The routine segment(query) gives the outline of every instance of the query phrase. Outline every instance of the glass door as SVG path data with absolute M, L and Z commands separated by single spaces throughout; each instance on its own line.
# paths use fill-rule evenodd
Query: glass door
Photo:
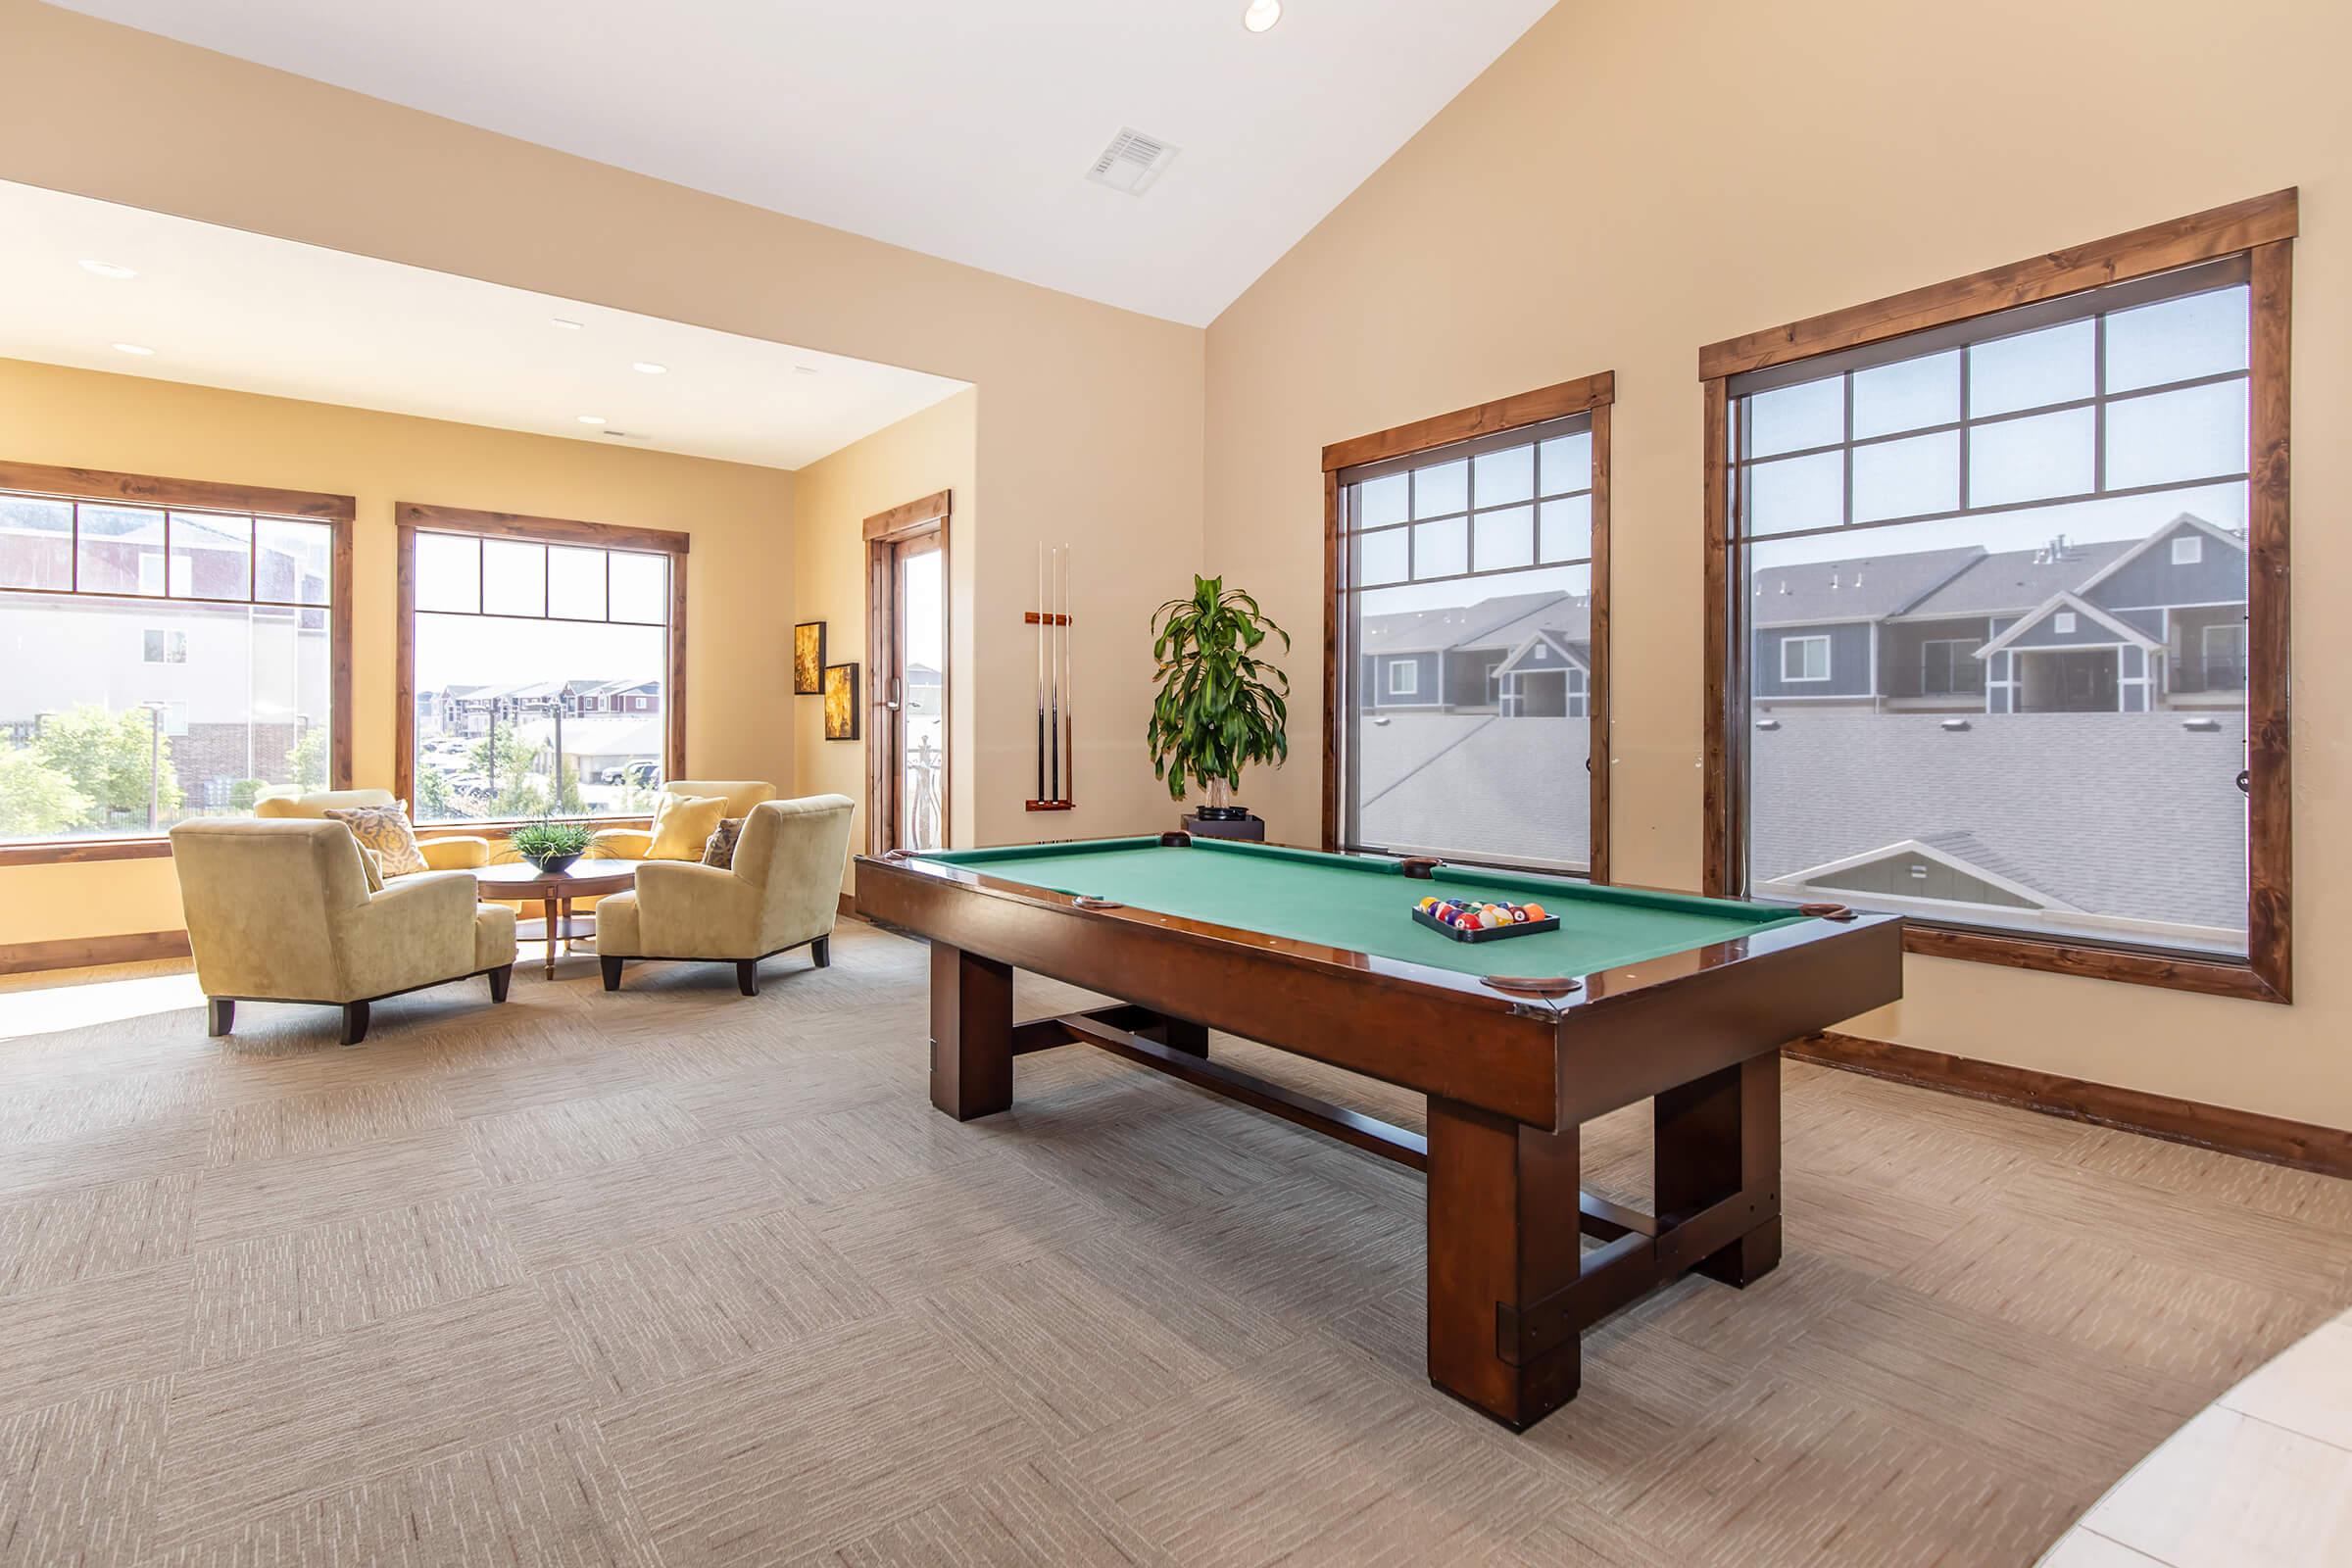
M 947 623 L 946 558 L 943 535 L 934 533 L 898 542 L 893 548 L 897 634 L 893 640 L 896 667 L 890 671 L 892 769 L 896 799 L 896 847 L 918 851 L 944 847 L 948 739 L 946 719 Z

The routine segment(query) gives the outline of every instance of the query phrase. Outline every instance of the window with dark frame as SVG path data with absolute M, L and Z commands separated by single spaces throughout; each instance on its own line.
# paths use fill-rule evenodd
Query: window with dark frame
M 1592 762 L 1605 735 L 1606 433 L 1612 379 L 1603 375 L 1326 449 L 1333 596 L 1326 613 L 1326 662 L 1332 681 L 1326 789 L 1327 835 L 1336 848 L 1531 866 L 1605 877 L 1605 777 Z
M 404 557 L 402 675 L 406 740 L 400 778 L 418 823 L 508 821 L 545 814 L 589 818 L 641 817 L 676 765 L 682 556 L 663 546 L 666 535 L 559 520 L 518 519 L 403 504 L 400 547 Z M 471 516 L 492 518 L 477 529 L 466 526 Z
M 1912 916 L 1912 950 L 2281 1001 L 2289 994 L 2285 767 L 2286 293 L 2295 204 L 2287 193 L 1701 351 L 1709 423 L 1709 891 L 1888 908 Z M 1790 703 L 1796 625 L 1868 662 L 1818 702 Z M 1941 869 L 1926 880 L 1912 873 L 1924 845 Z
M 324 788 L 347 781 L 347 622 L 349 499 L 10 464 L 0 466 L 0 859 L 163 853 L 163 831 L 196 816 L 248 813 L 265 789 Z M 296 516 L 267 510 L 280 500 Z

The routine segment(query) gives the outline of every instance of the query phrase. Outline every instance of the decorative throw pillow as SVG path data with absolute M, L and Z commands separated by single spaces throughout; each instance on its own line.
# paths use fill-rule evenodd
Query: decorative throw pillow
M 385 807 L 331 808 L 323 813 L 326 818 L 344 822 L 362 846 L 375 851 L 380 858 L 383 876 L 394 877 L 425 871 L 428 867 L 410 823 L 405 801 Z
M 702 858 L 704 864 L 721 868 L 731 868 L 732 859 L 745 820 L 742 816 L 723 819 L 707 841 Z
M 698 797 L 662 793 L 657 797 L 647 859 L 700 861 L 709 839 L 725 815 L 726 804 L 724 797 Z

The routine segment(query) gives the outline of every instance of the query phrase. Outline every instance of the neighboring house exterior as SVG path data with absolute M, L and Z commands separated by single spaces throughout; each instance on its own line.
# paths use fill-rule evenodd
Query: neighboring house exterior
M 1586 717 L 1590 691 L 1590 600 L 1557 591 L 1497 597 L 1465 607 L 1363 616 L 1358 629 L 1360 706 L 1368 711 L 1411 710 L 1533 717 Z
M 620 715 L 634 718 L 662 712 L 661 681 L 652 678 L 637 680 L 581 680 L 515 682 L 491 685 L 452 685 L 438 692 L 418 693 L 419 734 L 451 733 L 470 738 L 487 734 L 493 722 L 505 724 L 549 716 L 561 710 L 567 717 Z
M 1783 704 L 1856 706 L 1895 711 L 1986 712 L 2127 712 L 2242 707 L 2246 662 L 2246 547 L 2241 537 L 2184 512 L 2139 541 L 2070 542 L 2062 536 L 2036 551 L 1988 552 L 1974 547 L 1759 569 L 1750 582 L 1753 700 L 1760 713 Z
M 184 526 L 173 531 L 169 571 L 174 593 L 241 599 L 250 573 L 262 598 L 308 601 L 306 606 L 216 604 L 163 598 L 167 562 L 155 544 L 84 534 L 77 579 L 93 592 L 76 595 L 0 593 L 0 740 L 29 742 L 49 714 L 90 704 L 120 714 L 151 708 L 189 810 L 226 809 L 244 783 L 293 783 L 289 754 L 313 725 L 326 721 L 329 700 L 327 582 L 298 554 L 272 546 L 266 533 L 249 564 L 246 542 Z M 75 568 L 65 537 L 0 520 L 0 583 L 44 583 L 70 581 Z

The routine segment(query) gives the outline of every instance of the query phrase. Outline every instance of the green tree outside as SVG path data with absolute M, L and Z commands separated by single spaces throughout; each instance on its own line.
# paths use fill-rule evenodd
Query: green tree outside
M 172 762 L 170 738 L 164 737 L 158 746 L 152 714 L 142 708 L 112 713 L 97 706 L 84 705 L 43 721 L 30 750 L 41 765 L 62 774 L 88 804 L 77 825 L 103 829 L 125 825 L 144 826 L 151 796 L 150 768 L 154 765 L 153 796 L 159 827 L 177 819 L 184 798 Z
M 293 783 L 306 792 L 326 788 L 328 731 L 325 725 L 313 725 L 287 753 L 286 760 Z
M 92 808 L 91 801 L 75 789 L 73 778 L 43 763 L 30 750 L 0 742 L 0 837 L 33 838 L 57 835 L 85 820 Z

